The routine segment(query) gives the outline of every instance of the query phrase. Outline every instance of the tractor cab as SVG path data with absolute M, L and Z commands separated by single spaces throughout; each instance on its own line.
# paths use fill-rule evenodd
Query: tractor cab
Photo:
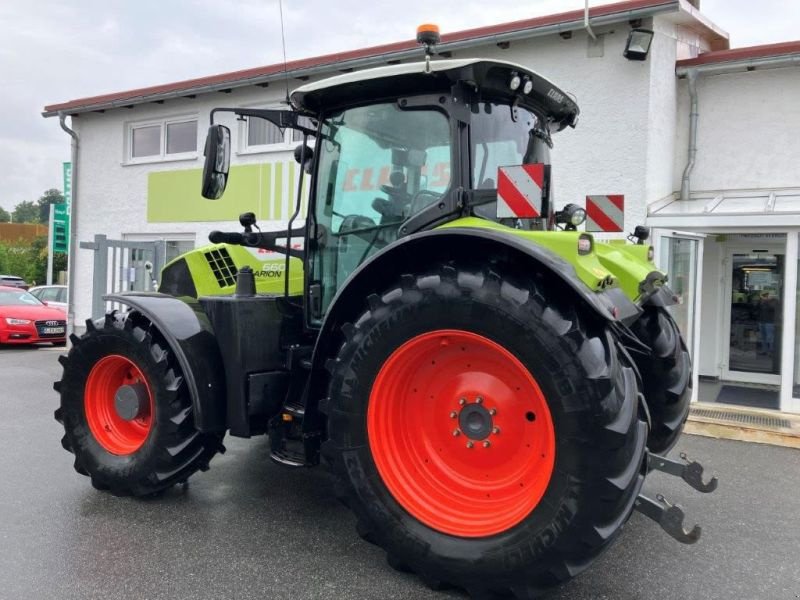
M 294 156 L 311 173 L 310 206 L 305 229 L 283 233 L 306 237 L 306 268 L 309 322 L 319 324 L 331 301 L 344 282 L 368 258 L 399 239 L 470 215 L 522 230 L 549 230 L 555 225 L 550 176 L 551 134 L 576 124 L 579 107 L 564 91 L 534 72 L 514 63 L 473 59 L 402 64 L 351 73 L 304 85 L 291 94 L 291 110 L 224 109 L 246 118 L 264 118 L 281 127 L 295 127 L 305 135 Z M 221 197 L 226 183 L 230 134 L 223 125 L 211 125 L 206 149 L 203 194 L 212 199 Z M 531 179 L 522 171 L 522 185 L 530 189 L 530 195 L 522 201 L 523 210 L 498 205 L 501 167 L 537 165 L 539 177 Z M 228 241 L 221 234 L 214 234 L 211 241 Z M 309 118 L 316 128 L 305 128 Z

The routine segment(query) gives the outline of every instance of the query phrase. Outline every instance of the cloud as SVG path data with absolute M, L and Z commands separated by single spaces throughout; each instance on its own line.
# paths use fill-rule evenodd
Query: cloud
M 280 20 L 277 0 L 169 0 L 81 0 L 80 7 L 57 0 L 37 0 L 33 2 L 0 2 L 0 23 L 8 24 L 0 38 L 0 107 L 4 116 L 0 132 L 0 175 L 3 180 L 0 204 L 9 209 L 22 200 L 36 199 L 45 189 L 61 186 L 61 162 L 69 159 L 69 140 L 53 118 L 45 121 L 39 114 L 44 104 L 278 62 L 282 60 Z M 406 0 L 401 4 L 379 0 L 367 3 L 352 0 L 291 2 L 286 0 L 283 5 L 288 59 L 293 59 L 407 39 L 420 22 L 437 22 L 445 32 L 581 8 L 583 0 L 511 0 L 493 5 L 478 0 Z M 736 46 L 796 38 L 796 23 L 800 22 L 800 3 L 793 0 L 702 0 L 702 11 L 731 34 Z M 593 6 L 609 2 L 592 0 Z

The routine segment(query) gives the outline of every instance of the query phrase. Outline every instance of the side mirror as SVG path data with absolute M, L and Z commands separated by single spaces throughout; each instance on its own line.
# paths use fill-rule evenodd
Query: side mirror
M 222 125 L 212 125 L 208 131 L 204 152 L 205 160 L 202 178 L 202 196 L 208 199 L 218 199 L 223 195 L 227 182 L 230 160 L 230 152 L 231 140 L 229 128 Z

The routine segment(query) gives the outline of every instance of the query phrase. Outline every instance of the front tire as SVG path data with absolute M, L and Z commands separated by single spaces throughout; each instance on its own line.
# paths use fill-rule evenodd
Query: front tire
M 416 571 L 427 583 L 455 585 L 474 595 L 504 594 L 526 599 L 579 573 L 610 544 L 629 517 L 644 479 L 647 425 L 640 415 L 635 371 L 604 325 L 547 286 L 522 277 L 501 277 L 491 272 L 448 268 L 421 276 L 404 276 L 398 285 L 368 299 L 369 307 L 354 324 L 344 326 L 345 343 L 329 366 L 332 372 L 327 405 L 329 438 L 322 450 L 339 481 L 337 489 L 358 518 L 358 533 L 386 549 L 390 566 Z
M 648 449 L 655 453 L 665 455 L 675 446 L 688 417 L 690 402 L 691 362 L 686 346 L 675 321 L 664 308 L 646 307 L 641 317 L 633 324 L 632 329 L 639 339 L 651 348 L 651 354 L 644 356 L 637 353 L 635 359 L 643 381 L 643 391 L 651 417 L 651 428 L 648 438 Z
M 68 355 L 59 358 L 64 368 L 62 379 L 54 385 L 62 400 L 54 416 L 64 427 L 63 447 L 75 455 L 74 467 L 78 473 L 89 476 L 94 487 L 118 495 L 144 496 L 156 493 L 184 481 L 198 469 L 207 469 L 209 461 L 219 451 L 224 450 L 219 435 L 201 433 L 194 428 L 191 398 L 176 359 L 166 342 L 149 321 L 136 313 L 127 313 L 122 319 L 110 314 L 96 324 L 88 320 L 86 335 L 72 338 L 73 345 Z

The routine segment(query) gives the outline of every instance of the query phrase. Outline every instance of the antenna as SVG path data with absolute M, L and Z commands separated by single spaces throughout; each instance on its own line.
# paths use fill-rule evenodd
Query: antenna
M 280 15 L 281 32 L 282 44 L 283 55 L 284 71 L 286 91 L 286 99 L 287 105 L 290 100 L 289 87 L 288 70 L 286 54 L 286 49 L 284 27 L 284 23 L 282 5 L 282 0 L 278 0 Z

